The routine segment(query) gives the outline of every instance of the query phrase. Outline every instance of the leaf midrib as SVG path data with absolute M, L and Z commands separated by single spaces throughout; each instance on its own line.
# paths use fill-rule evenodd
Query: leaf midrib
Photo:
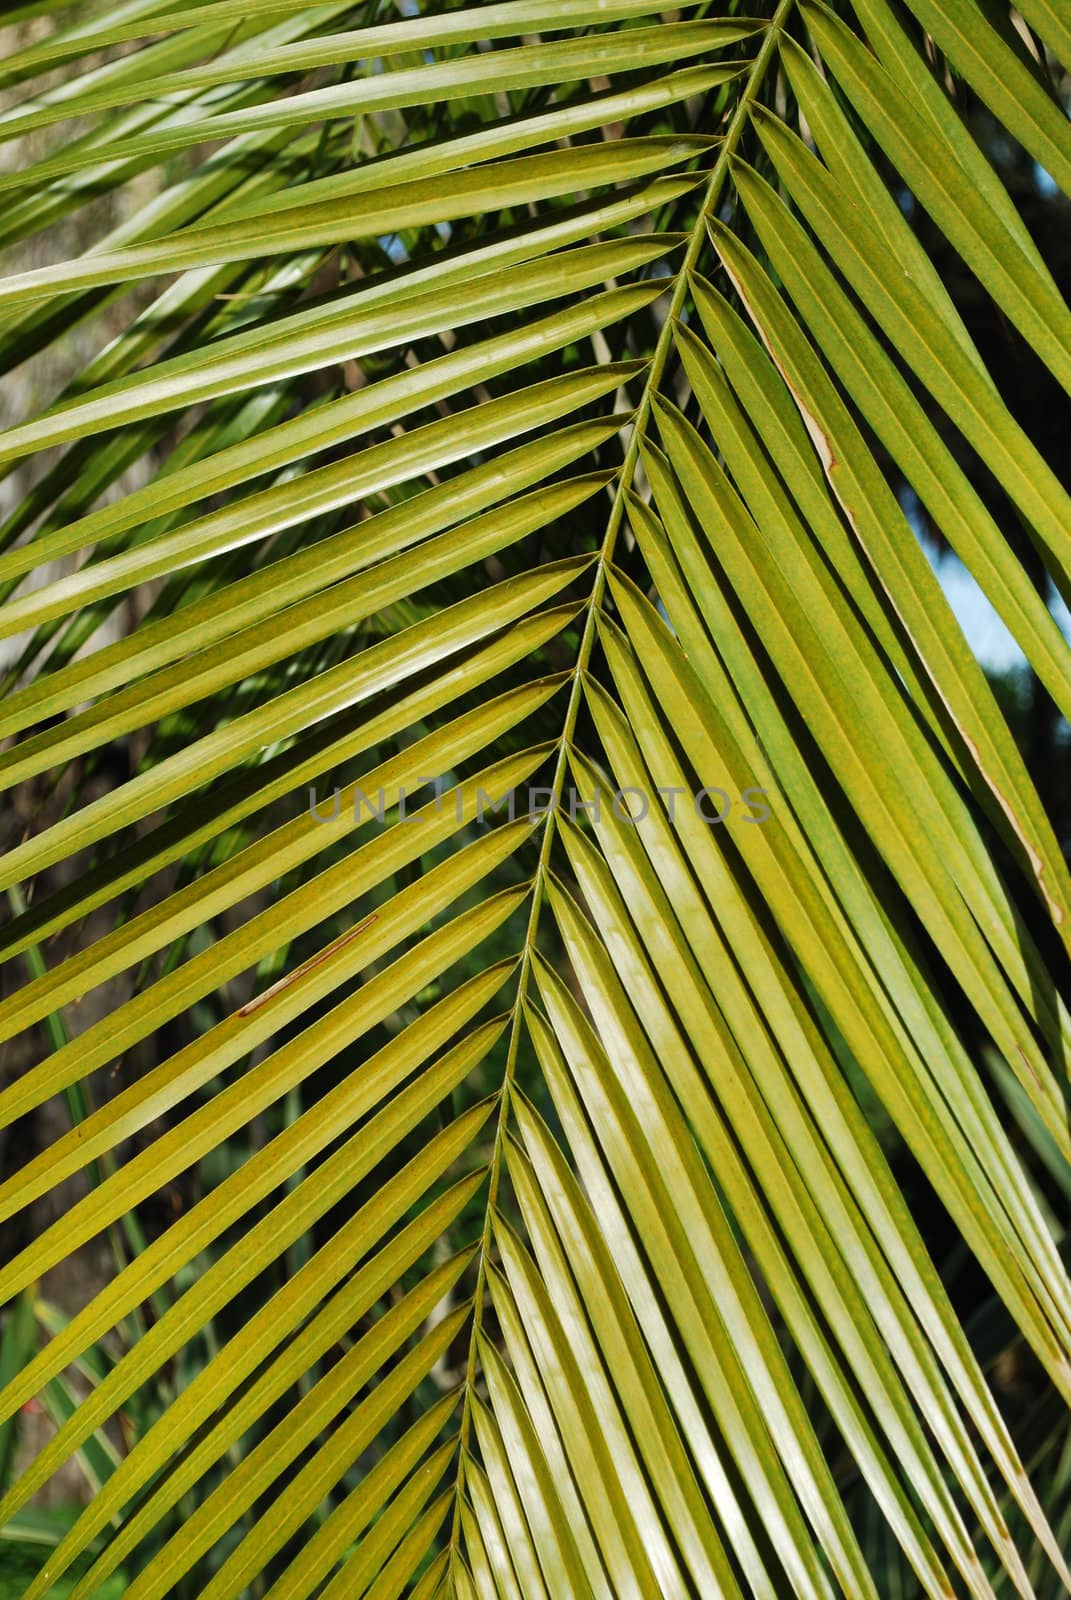
M 675 280 L 668 310 L 658 335 L 618 477 L 604 537 L 596 558 L 594 579 L 585 608 L 583 628 L 570 683 L 538 861 L 532 880 L 532 902 L 523 946 L 489 1169 L 489 1181 L 480 1246 L 460 1425 L 458 1463 L 450 1541 L 452 1563 L 459 1551 L 462 1464 L 471 1426 L 471 1409 L 492 1222 L 499 1187 L 510 1099 L 520 1039 L 520 1022 L 527 990 L 568 755 L 579 711 L 583 680 L 591 655 L 607 575 L 625 510 L 625 498 L 639 460 L 639 447 L 661 382 L 691 275 L 706 240 L 706 219 L 716 207 L 752 103 L 762 83 L 795 0 L 778 0 L 721 144 Z

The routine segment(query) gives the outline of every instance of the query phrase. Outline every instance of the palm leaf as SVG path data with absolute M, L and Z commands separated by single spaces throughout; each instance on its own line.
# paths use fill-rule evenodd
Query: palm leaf
M 8 13 L 0 363 L 50 383 L 3 432 L 1 780 L 22 819 L 0 868 L 14 911 L 0 939 L 15 978 L 0 1003 L 1 1037 L 21 1053 L 0 1091 L 0 1127 L 35 1125 L 63 1095 L 69 1125 L 0 1173 L 0 1223 L 27 1226 L 1 1266 L 0 1528 L 22 1552 L 37 1498 L 79 1461 L 92 1492 L 44 1552 L 25 1594 L 238 1597 L 877 1596 L 1065 1593 L 1071 1333 L 1066 1237 L 1071 886 L 1060 829 L 918 537 L 915 501 L 989 598 L 1055 710 L 1071 712 L 1069 649 L 1047 593 L 1071 594 L 1066 477 L 976 335 L 980 302 L 1062 405 L 1071 391 L 1071 321 L 1054 264 L 1001 181 L 1009 149 L 1071 191 L 1067 26 L 1058 6 L 966 0 L 657 7 L 648 0 L 517 0 L 452 10 L 299 0 L 167 7 L 135 0 L 117 9 L 32 3 Z M 105 1234 L 115 1262 L 67 1316 L 35 1310 L 38 1279 L 71 1272 Z M 20 1408 L 44 1396 L 53 1430 L 32 1459 L 17 1455 Z M 1028 1370 L 1032 1404 L 1009 1400 L 996 1361 Z

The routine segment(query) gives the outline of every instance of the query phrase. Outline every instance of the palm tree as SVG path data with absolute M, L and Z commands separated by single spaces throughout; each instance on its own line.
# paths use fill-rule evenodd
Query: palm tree
M 360 0 L 29 0 L 6 10 L 0 358 L 12 381 L 0 542 L 3 780 L 9 795 L 2 1031 L 0 1570 L 21 1596 L 504 1600 L 1062 1596 L 1071 1584 L 1071 1283 L 1068 1278 L 1071 880 L 1050 811 L 1071 671 L 1049 593 L 1071 600 L 1067 433 L 1071 330 L 1054 244 L 1071 190 L 1066 0 L 720 0 L 504 0 L 453 8 Z M 1023 653 L 1052 738 L 1028 763 L 923 548 L 925 528 L 954 550 Z M 1043 406 L 1017 393 L 1016 371 L 1044 373 Z

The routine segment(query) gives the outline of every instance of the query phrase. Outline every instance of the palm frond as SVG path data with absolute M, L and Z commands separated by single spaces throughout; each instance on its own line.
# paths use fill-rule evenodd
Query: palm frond
M 1070 651 L 1050 595 L 1071 599 L 1068 476 L 978 336 L 979 307 L 1057 408 L 1071 395 L 1071 319 L 1057 265 L 1005 181 L 1013 159 L 1071 195 L 1068 22 L 1053 0 L 866 0 L 661 8 L 648 0 L 503 0 L 436 13 L 414 4 L 132 0 L 117 8 L 36 3 L 10 11 L 0 124 L 1 360 L 16 403 L 2 435 L 0 780 L 18 818 L 0 872 L 10 903 L 0 1038 L 17 1054 L 0 1091 L 0 1129 L 36 1128 L 62 1096 L 68 1125 L 1 1162 L 0 1551 L 28 1549 L 27 1518 L 75 1462 L 87 1485 L 78 1514 L 47 1539 L 24 1596 L 206 1597 L 541 1600 L 575 1597 L 1050 1597 L 1066 1592 L 1071 1335 L 1067 841 L 918 534 L 936 528 L 1006 626 L 1052 712 L 1071 719 Z M 39 1280 L 68 1273 L 107 1237 L 114 1263 L 65 1318 Z M 18 1448 L 20 1417 L 42 1396 L 52 1427 L 32 1458 Z M 1028 1402 L 1012 1404 L 997 1367 L 1025 1369 Z

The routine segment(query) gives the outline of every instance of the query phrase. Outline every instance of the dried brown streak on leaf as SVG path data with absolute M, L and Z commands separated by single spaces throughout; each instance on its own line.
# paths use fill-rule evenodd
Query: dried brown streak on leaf
M 957 721 L 956 725 L 978 768 L 985 778 L 991 790 L 1021 842 L 1054 921 L 1058 927 L 1064 920 L 1064 909 L 1053 898 L 1049 892 L 1045 880 L 1045 865 L 1040 855 L 1029 842 L 1013 809 L 1001 790 L 990 777 L 982 763 L 977 747 Z
M 722 255 L 722 264 L 760 336 L 770 357 L 792 395 L 827 475 L 832 473 L 838 464 L 832 450 L 830 440 L 818 423 L 795 388 L 768 336 L 759 316 L 749 299 L 741 282 Z
M 1021 1046 L 1017 1046 L 1018 1053 L 1025 1069 L 1027 1070 L 1040 1091 L 1042 1087 L 1041 1081 L 1036 1071 L 1030 1062 L 1026 1054 Z
M 373 914 L 362 922 L 342 935 L 334 942 L 240 1008 L 237 1014 L 244 1017 L 259 1009 L 279 993 L 288 988 L 347 944 L 372 924 L 378 920 L 378 914 Z

